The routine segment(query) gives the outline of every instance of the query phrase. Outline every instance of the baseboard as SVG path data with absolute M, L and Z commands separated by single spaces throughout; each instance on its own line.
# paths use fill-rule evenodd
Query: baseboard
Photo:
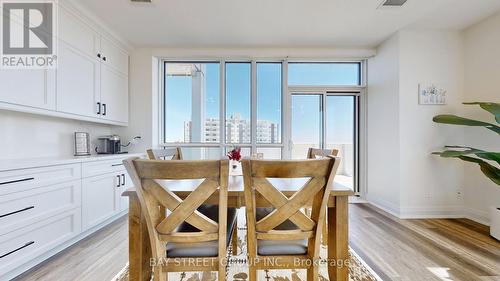
M 94 233 L 102 228 L 115 221 L 129 212 L 125 210 L 101 223 L 77 235 L 49 251 L 31 260 L 8 272 L 4 275 L 0 276 L 0 280 L 10 280 L 26 272 L 40 264 L 59 253 Z
M 367 196 L 366 200 L 371 204 L 380 209 L 394 216 L 399 217 L 400 215 L 400 211 L 399 206 L 391 202 L 382 199 L 370 197 L 371 196 Z
M 400 209 L 400 214 L 399 218 L 404 219 L 410 219 L 443 218 L 464 218 L 463 211 L 463 206 L 437 206 L 435 207 L 405 207 Z
M 463 215 L 463 217 L 485 225 L 490 226 L 490 221 L 488 212 L 486 212 L 470 208 L 464 208 Z

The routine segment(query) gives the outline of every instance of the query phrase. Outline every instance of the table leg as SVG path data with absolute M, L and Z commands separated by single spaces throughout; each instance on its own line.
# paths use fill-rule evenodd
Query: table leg
M 348 250 L 348 196 L 335 196 L 335 207 L 328 208 L 328 260 L 329 258 L 328 269 L 330 281 L 348 281 L 348 261 L 349 257 Z
M 128 214 L 129 221 L 129 281 L 143 281 L 150 280 L 151 276 L 150 258 L 151 258 L 150 242 L 145 219 L 141 211 L 140 204 L 137 195 L 129 196 L 129 216 Z

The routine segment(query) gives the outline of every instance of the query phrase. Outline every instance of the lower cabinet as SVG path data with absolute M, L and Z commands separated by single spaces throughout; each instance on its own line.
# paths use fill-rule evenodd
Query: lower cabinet
M 117 194 L 120 187 L 120 175 L 116 173 L 111 173 L 84 179 L 82 183 L 82 225 L 84 230 L 92 227 L 104 221 L 120 211 L 119 201 L 117 199 Z
M 41 167 L 0 171 L 0 249 L 0 280 L 9 280 L 55 253 L 66 243 L 71 243 L 84 237 L 95 227 L 111 221 L 119 215 L 125 213 L 128 208 L 128 198 L 120 195 L 132 186 L 132 182 L 123 165 L 122 160 L 128 156 L 121 158 L 116 158 Z
M 71 210 L 32 224 L 20 229 L 0 235 L 0 255 L 1 259 L 0 266 L 0 280 L 2 280 L 2 274 L 11 270 L 49 251 L 77 235 L 81 232 L 81 208 L 76 208 Z
M 126 190 L 131 187 L 131 180 L 125 170 L 116 172 L 85 178 L 82 183 L 82 224 L 84 231 L 127 209 L 128 207 L 128 199 L 120 195 Z

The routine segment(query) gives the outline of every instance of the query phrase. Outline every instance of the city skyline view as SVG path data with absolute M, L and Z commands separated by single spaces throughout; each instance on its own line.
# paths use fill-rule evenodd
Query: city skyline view
M 165 142 L 186 142 L 185 131 L 185 124 L 193 121 L 193 109 L 198 107 L 193 100 L 194 80 L 199 78 L 192 78 L 200 75 L 198 85 L 202 94 L 198 96 L 199 124 L 204 123 L 206 119 L 220 120 L 220 63 L 181 64 L 167 63 L 165 67 Z M 257 63 L 256 75 L 257 111 L 257 121 L 274 123 L 280 129 L 277 133 L 281 142 L 281 108 L 282 82 L 281 63 Z M 335 64 L 319 63 L 313 64 L 289 63 L 288 85 L 353 85 L 359 83 L 359 66 L 355 64 Z M 225 81 L 226 103 L 226 124 L 234 115 L 250 124 L 251 102 L 251 63 L 226 63 Z M 332 112 L 331 117 L 327 116 L 327 131 L 327 143 L 341 143 L 352 142 L 353 128 L 352 130 L 353 114 L 352 101 L 347 97 L 339 97 L 335 99 L 329 99 L 326 105 L 328 112 Z M 309 143 L 316 132 L 311 132 L 312 128 L 308 125 L 316 121 L 313 115 L 303 115 L 300 122 L 293 126 L 297 128 L 293 136 L 293 142 L 300 143 Z M 175 72 L 178 65 L 194 65 L 198 67 L 192 73 L 188 70 L 181 74 Z M 292 115 L 299 114 L 307 104 L 294 104 Z M 191 137 L 190 142 L 207 142 L 202 139 L 198 140 Z M 231 138 L 226 137 L 226 142 L 231 143 Z

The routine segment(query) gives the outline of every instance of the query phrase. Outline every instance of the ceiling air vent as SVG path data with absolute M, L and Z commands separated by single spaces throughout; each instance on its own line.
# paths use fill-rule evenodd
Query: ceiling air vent
M 381 5 L 381 7 L 401 7 L 408 1 L 406 0 L 385 0 Z
M 130 0 L 131 2 L 140 3 L 152 3 L 152 0 Z

